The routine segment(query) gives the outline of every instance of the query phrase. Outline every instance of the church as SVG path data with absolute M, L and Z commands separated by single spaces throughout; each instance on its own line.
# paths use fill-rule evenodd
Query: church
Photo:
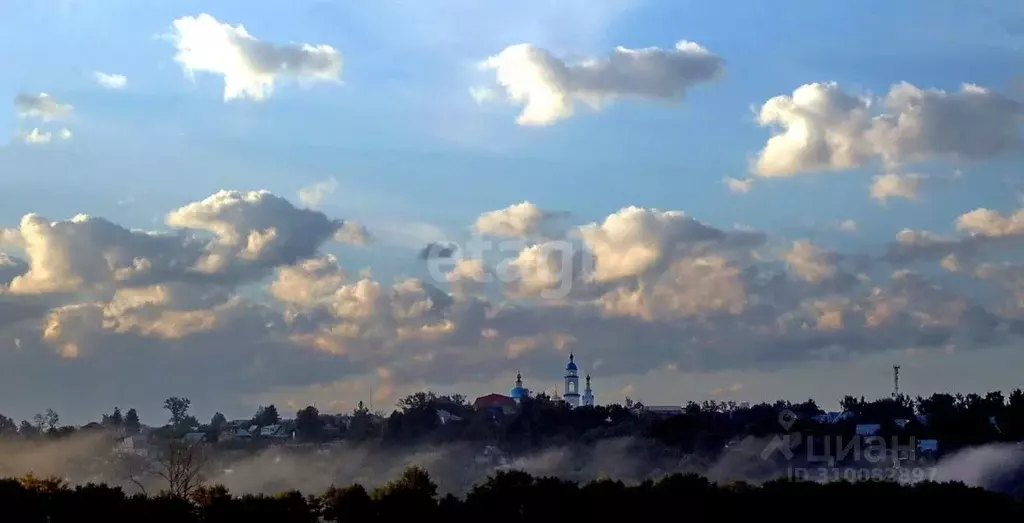
M 579 369 L 574 360 L 574 354 L 570 353 L 568 362 L 565 368 L 564 377 L 563 400 L 573 408 L 581 406 L 595 406 L 595 400 L 591 384 L 591 378 L 589 374 L 585 376 L 585 388 L 580 393 L 579 380 Z M 499 394 L 493 394 L 479 398 L 473 404 L 478 408 L 496 406 L 491 404 L 501 403 L 511 407 L 513 402 L 517 405 L 524 399 L 529 397 L 531 391 L 523 385 L 521 373 L 517 375 L 516 380 L 507 397 Z

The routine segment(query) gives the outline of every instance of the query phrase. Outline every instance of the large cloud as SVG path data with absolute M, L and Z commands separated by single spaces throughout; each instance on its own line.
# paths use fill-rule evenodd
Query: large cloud
M 1021 147 L 1021 126 L 1024 121 L 1024 104 L 980 86 L 965 83 L 959 91 L 952 92 L 936 89 L 923 89 L 908 83 L 894 84 L 884 98 L 877 98 L 845 92 L 836 82 L 807 84 L 799 87 L 790 95 L 777 96 L 764 103 L 758 115 L 759 124 L 776 130 L 759 154 L 753 169 L 754 174 L 764 177 L 785 177 L 803 173 L 856 168 L 871 160 L 878 160 L 885 166 L 892 168 L 909 163 L 940 157 L 971 161 L 983 160 Z
M 617 98 L 633 98 L 666 101 L 681 101 L 692 86 L 716 79 L 723 72 L 724 66 L 721 58 L 694 42 L 680 41 L 671 49 L 652 47 L 637 49 L 618 47 L 606 57 L 586 59 L 577 63 L 568 63 L 544 49 L 528 44 L 511 45 L 482 63 L 481 68 L 495 71 L 497 83 L 504 88 L 510 100 L 523 104 L 523 110 L 516 121 L 521 125 L 532 126 L 548 125 L 573 115 L 575 102 L 580 101 L 596 110 Z
M 167 224 L 173 228 L 206 231 L 214 235 L 197 267 L 203 271 L 219 271 L 232 262 L 267 267 L 291 263 L 314 255 L 321 244 L 330 239 L 353 243 L 364 243 L 367 239 L 364 228 L 349 222 L 329 219 L 321 212 L 297 208 L 285 199 L 264 191 L 241 192 L 237 191 L 222 191 L 201 201 L 192 203 L 169 213 L 166 219 Z
M 256 39 L 241 25 L 234 26 L 219 21 L 206 13 L 194 17 L 188 16 L 173 20 L 171 36 L 177 50 L 175 60 L 190 74 L 198 71 L 222 75 L 224 79 L 224 101 L 242 98 L 264 100 L 271 95 L 278 80 L 284 78 L 307 82 L 339 82 L 342 65 L 342 54 L 335 48 L 322 44 L 273 44 Z
M 766 369 L 803 361 L 907 347 L 985 346 L 1005 340 L 1024 317 L 1019 302 L 1019 269 L 1002 265 L 978 265 L 976 282 L 1002 293 L 959 294 L 906 264 L 965 251 L 967 243 L 999 249 L 1024 234 L 1018 215 L 979 210 L 966 213 L 955 222 L 964 235 L 939 241 L 926 233 L 905 233 L 885 258 L 835 252 L 811 240 L 784 241 L 753 230 L 717 227 L 681 212 L 627 206 L 594 223 L 570 225 L 559 236 L 531 237 L 531 217 L 548 215 L 542 208 L 484 213 L 484 230 L 521 236 L 515 251 L 467 256 L 457 248 L 446 272 L 385 282 L 347 268 L 344 252 L 326 253 L 324 247 L 345 224 L 263 191 L 224 191 L 169 212 L 166 221 L 176 232 L 143 232 L 84 215 L 56 223 L 31 214 L 0 236 L 10 252 L 0 258 L 0 365 L 24 370 L 0 381 L 0 393 L 39 394 L 40 401 L 98 409 L 109 403 L 133 401 L 158 409 L 161 396 L 186 394 L 196 402 L 238 409 L 234 402 L 278 391 L 343 382 L 377 383 L 378 401 L 425 384 L 491 383 L 516 368 L 537 376 L 561 363 L 570 349 L 585 353 L 592 370 L 605 377 L 663 369 Z M 44 376 L 90 392 L 73 400 L 49 395 L 20 374 Z M 102 376 L 109 388 L 89 389 Z
M 10 281 L 9 292 L 18 294 L 105 291 L 137 285 L 165 282 L 198 282 L 230 284 L 258 279 L 274 267 L 295 262 L 313 256 L 324 242 L 334 239 L 349 241 L 355 229 L 351 223 L 329 218 L 320 212 L 296 208 L 288 201 L 264 191 L 222 191 L 201 201 L 191 203 L 169 213 L 166 218 L 167 225 L 180 231 L 173 233 L 130 230 L 101 218 L 79 215 L 65 221 L 53 222 L 34 214 L 26 215 L 17 229 L 7 229 L 3 237 L 11 244 L 24 249 L 30 270 Z M 207 233 L 208 238 L 193 237 L 190 232 Z

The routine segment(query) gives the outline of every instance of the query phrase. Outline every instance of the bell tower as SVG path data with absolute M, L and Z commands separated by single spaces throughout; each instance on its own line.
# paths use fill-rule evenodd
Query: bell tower
M 571 407 L 578 407 L 580 403 L 579 383 L 578 368 L 574 361 L 574 354 L 570 352 L 569 360 L 565 370 L 565 382 L 563 398 Z
M 595 400 L 591 386 L 591 378 L 589 374 L 587 374 L 586 379 L 586 383 L 584 391 L 582 397 L 582 405 L 585 406 L 591 406 L 591 407 L 595 405 Z

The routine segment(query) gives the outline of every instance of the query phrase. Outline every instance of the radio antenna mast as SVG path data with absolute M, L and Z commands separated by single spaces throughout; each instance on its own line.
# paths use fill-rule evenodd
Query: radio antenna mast
M 893 381 L 894 379 L 893 386 L 894 384 L 892 396 L 894 400 L 900 397 L 899 385 L 899 371 L 901 367 L 898 365 L 893 365 Z

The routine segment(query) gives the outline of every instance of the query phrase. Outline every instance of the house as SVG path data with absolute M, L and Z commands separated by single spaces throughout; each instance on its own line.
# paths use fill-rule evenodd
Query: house
M 342 429 L 343 425 L 338 424 L 334 419 L 326 423 L 325 424 L 322 430 L 323 437 L 328 440 L 336 439 L 342 437 Z
M 477 398 L 473 404 L 474 409 L 480 411 L 490 411 L 496 415 L 509 415 L 515 413 L 518 405 L 512 397 L 494 393 Z
M 926 439 L 922 440 L 917 440 L 917 449 L 919 453 L 927 455 L 928 454 L 937 454 L 939 451 L 939 441 L 934 439 Z
M 207 441 L 207 437 L 206 433 L 202 432 L 192 432 L 184 435 L 181 439 L 181 441 L 190 445 L 193 445 L 206 442 Z
M 275 424 L 264 426 L 259 428 L 259 436 L 263 438 L 267 438 L 279 440 L 287 439 L 292 437 L 291 432 L 282 424 Z
M 881 429 L 881 424 L 857 424 L 855 428 L 856 433 L 858 436 L 865 437 L 875 436 L 878 435 Z
M 244 427 L 228 427 L 220 431 L 218 435 L 218 441 L 222 442 L 231 441 L 250 441 L 252 438 L 252 433 Z
M 444 409 L 438 409 L 436 412 L 439 424 L 444 425 L 451 422 L 455 422 L 462 421 L 461 417 L 453 414 L 449 411 Z
M 146 437 L 138 434 L 134 434 L 119 439 L 114 447 L 114 453 L 120 456 L 134 455 L 145 458 L 149 455 L 149 446 Z

